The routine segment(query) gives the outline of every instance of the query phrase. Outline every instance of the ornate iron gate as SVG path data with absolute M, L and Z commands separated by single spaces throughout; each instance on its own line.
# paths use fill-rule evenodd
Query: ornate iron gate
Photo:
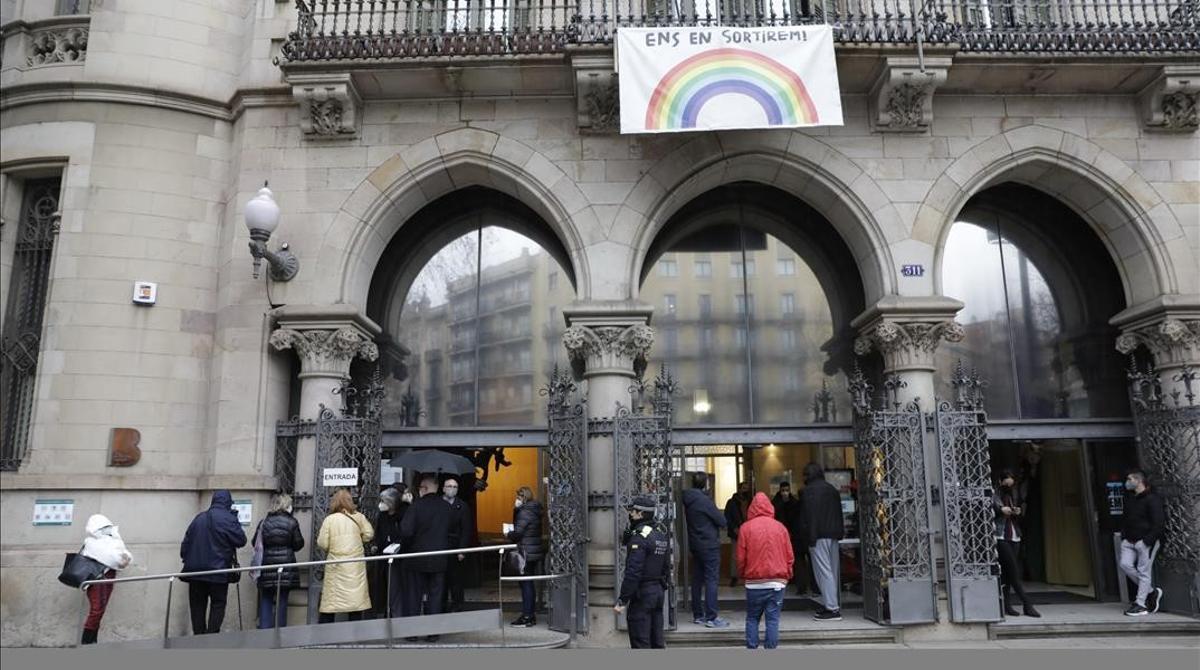
M 623 512 L 636 495 L 652 495 L 656 500 L 655 524 L 670 538 L 675 539 L 676 499 L 674 493 L 675 474 L 673 465 L 677 458 L 672 439 L 673 397 L 677 390 L 677 383 L 664 365 L 653 382 L 652 390 L 640 377 L 630 388 L 631 404 L 629 408 L 619 406 L 613 425 L 614 435 L 614 464 L 615 482 L 614 505 L 615 537 L 620 538 L 628 522 Z M 673 578 L 665 599 L 664 623 L 669 630 L 675 628 L 676 587 Z M 618 596 L 625 563 L 625 548 L 619 545 L 616 550 L 614 597 Z M 674 575 L 679 551 L 674 549 L 669 574 Z M 625 629 L 625 618 L 623 614 L 618 617 L 618 629 Z M 649 390 L 649 403 L 646 396 Z
M 914 401 L 903 406 L 897 400 L 898 391 L 906 384 L 893 374 L 884 380 L 885 396 L 877 403 L 872 397 L 872 388 L 857 366 L 849 379 L 849 390 L 854 408 L 855 449 L 859 482 L 859 506 L 863 577 L 864 617 L 884 624 L 910 624 L 936 621 L 936 597 L 933 549 L 931 539 L 929 498 L 926 484 L 923 442 L 927 418 Z
M 321 560 L 325 554 L 315 545 L 321 524 L 327 515 L 332 491 L 321 484 L 323 468 L 356 468 L 359 474 L 357 486 L 348 487 L 362 513 L 373 522 L 377 513 L 382 453 L 382 424 L 380 418 L 386 393 L 380 368 L 376 368 L 368 385 L 361 389 L 345 384 L 334 391 L 342 398 L 343 406 L 339 411 L 322 405 L 317 420 L 294 419 L 276 423 L 276 437 L 275 472 L 278 485 L 283 491 L 294 491 L 298 453 L 302 445 L 301 440 L 315 438 L 315 460 L 311 494 L 293 493 L 293 503 L 296 510 L 311 509 L 312 516 L 309 540 L 312 560 Z M 312 580 L 309 586 L 309 622 L 314 624 L 322 586 L 323 570 L 318 568 L 312 571 Z
M 1166 532 L 1155 562 L 1156 581 L 1164 588 L 1162 609 L 1195 616 L 1200 612 L 1200 406 L 1195 403 L 1196 395 L 1192 386 L 1198 375 L 1186 366 L 1171 380 L 1183 383 L 1185 392 L 1174 391 L 1169 403 L 1162 391 L 1158 375 L 1151 370 L 1139 371 L 1133 366 L 1130 371 L 1131 397 L 1137 429 L 1139 460 L 1150 474 L 1152 486 L 1163 499 L 1166 513 Z
M 937 403 L 934 415 L 940 459 L 946 576 L 950 619 L 954 622 L 985 622 L 1001 620 L 999 593 L 998 567 L 992 497 L 991 467 L 982 389 L 986 386 L 973 370 L 968 374 L 959 360 L 951 380 L 956 396 L 953 403 L 946 401 Z
M 547 568 L 549 574 L 572 574 L 576 587 L 571 589 L 571 583 L 557 580 L 550 583 L 550 629 L 562 631 L 570 631 L 571 603 L 572 590 L 575 596 L 576 631 L 587 633 L 589 619 L 587 605 L 588 584 L 587 553 L 588 534 L 586 432 L 586 418 L 585 407 L 569 372 L 555 366 L 549 386 L 540 390 L 548 402 L 548 435 L 546 493 L 550 537 Z

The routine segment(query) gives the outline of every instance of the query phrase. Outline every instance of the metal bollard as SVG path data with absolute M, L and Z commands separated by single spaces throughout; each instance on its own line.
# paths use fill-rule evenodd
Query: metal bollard
M 163 649 L 170 648 L 169 639 L 169 628 L 173 587 L 175 576 L 168 577 L 168 589 L 164 619 L 163 640 Z
M 507 647 L 506 629 L 504 624 L 503 603 L 503 579 L 504 551 L 500 549 L 499 554 L 500 559 L 498 570 L 497 594 L 498 604 L 498 618 L 501 635 L 502 647 Z
M 570 574 L 569 578 L 571 582 L 570 595 L 571 600 L 570 611 L 569 639 L 568 648 L 575 648 L 576 644 L 577 630 L 577 580 L 575 574 Z
M 386 564 L 387 573 L 385 598 L 386 600 L 386 624 L 388 640 L 387 648 L 392 649 L 394 646 L 393 616 L 391 604 L 391 593 L 392 571 L 394 558 L 389 558 Z
M 274 626 L 275 632 L 275 636 L 274 645 L 276 649 L 281 648 L 281 634 L 279 622 L 280 616 L 280 598 L 282 589 L 280 585 L 283 580 L 283 567 L 277 568 L 277 576 L 275 590 Z

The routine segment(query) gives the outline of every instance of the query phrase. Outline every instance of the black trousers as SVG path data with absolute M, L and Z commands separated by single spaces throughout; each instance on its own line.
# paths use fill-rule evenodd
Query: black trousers
M 403 616 L 418 616 L 422 614 L 440 614 L 442 611 L 443 593 L 445 585 L 445 572 L 422 572 L 406 570 Z M 424 599 L 424 609 L 422 609 L 422 599 Z
M 1007 604 L 1008 590 L 1011 586 L 1026 607 L 1030 604 L 1022 583 L 1019 557 L 1020 543 L 1001 539 L 997 539 L 998 554 L 1001 571 L 1001 579 Z
M 466 569 L 465 565 L 467 558 L 460 562 L 456 556 L 449 556 L 447 560 L 447 570 L 445 574 L 445 585 L 442 600 L 442 611 L 460 611 L 464 602 L 464 586 Z M 447 600 L 451 607 L 447 608 Z
M 225 613 L 229 584 L 225 582 L 216 583 L 212 582 L 194 581 L 189 583 L 189 603 L 193 634 L 198 635 L 220 632 Z
M 640 587 L 638 596 L 630 602 L 627 611 L 627 629 L 631 649 L 653 648 L 660 649 L 665 647 L 663 612 L 664 591 L 660 584 L 645 584 Z
M 318 624 L 334 623 L 336 619 L 337 613 L 318 613 Z M 365 611 L 347 612 L 347 621 L 361 621 Z

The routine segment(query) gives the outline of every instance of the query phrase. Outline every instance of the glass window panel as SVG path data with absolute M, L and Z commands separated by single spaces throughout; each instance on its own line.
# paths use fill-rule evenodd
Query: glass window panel
M 694 261 L 693 267 L 694 271 L 694 276 L 698 278 L 710 278 L 712 275 L 712 265 L 710 260 L 705 259 L 701 260 L 699 259 Z
M 545 406 L 535 390 L 546 383 L 554 365 L 568 365 L 560 340 L 564 329 L 559 308 L 574 299 L 571 283 L 557 280 L 563 268 L 535 242 L 506 228 L 486 227 L 463 236 L 443 248 L 424 266 L 410 289 L 399 322 L 392 330 L 400 343 L 409 348 L 409 379 L 389 390 L 388 411 L 398 416 L 405 389 L 411 388 L 418 394 L 424 414 L 419 423 L 424 426 L 527 425 L 545 421 Z
M 664 259 L 664 260 L 659 261 L 658 267 L 660 276 L 667 277 L 678 277 L 678 266 L 676 260 L 668 260 Z
M 831 309 L 821 284 L 803 259 L 795 259 L 791 274 L 767 273 L 747 278 L 748 292 L 759 299 L 759 305 L 751 307 L 753 404 L 755 423 L 801 423 L 813 421 L 812 403 L 816 392 L 820 391 L 828 356 L 825 352 L 834 335 Z M 774 236 L 766 235 L 752 245 L 748 236 L 747 260 L 769 265 L 793 250 Z M 847 403 L 842 399 L 844 383 L 831 379 L 829 387 L 838 397 L 838 405 L 843 412 L 836 417 L 840 421 L 848 420 Z

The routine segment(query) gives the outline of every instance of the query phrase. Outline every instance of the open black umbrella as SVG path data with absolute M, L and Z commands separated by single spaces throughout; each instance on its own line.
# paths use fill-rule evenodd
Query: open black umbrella
M 389 462 L 391 466 L 424 473 L 474 474 L 475 466 L 473 462 L 462 456 L 435 449 L 427 449 L 418 451 L 412 451 L 393 458 Z

